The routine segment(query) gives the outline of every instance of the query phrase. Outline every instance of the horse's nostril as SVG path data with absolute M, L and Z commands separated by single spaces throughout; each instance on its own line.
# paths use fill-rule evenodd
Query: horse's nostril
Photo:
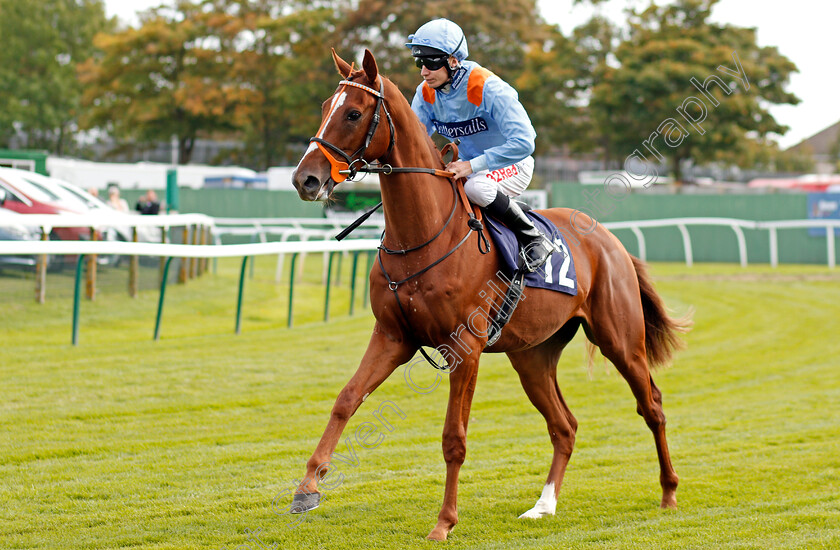
M 315 191 L 319 189 L 321 185 L 320 180 L 313 175 L 308 176 L 303 185 L 306 190 L 311 191 Z

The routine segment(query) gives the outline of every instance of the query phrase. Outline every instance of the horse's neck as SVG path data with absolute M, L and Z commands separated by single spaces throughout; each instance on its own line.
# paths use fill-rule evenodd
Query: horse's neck
M 422 174 L 399 174 L 390 176 L 381 176 L 380 180 L 386 226 L 386 246 L 390 248 L 406 249 L 427 242 L 439 232 L 446 222 L 453 208 L 454 193 L 451 185 L 443 178 Z
M 381 190 L 386 224 L 386 247 L 404 249 L 424 243 L 436 235 L 445 224 L 454 206 L 453 187 L 447 179 L 433 175 L 416 173 L 380 175 Z M 438 154 L 406 102 L 394 115 L 397 146 L 386 161 L 396 167 L 441 168 L 441 163 Z M 445 243 L 448 239 L 442 238 L 440 242 Z M 461 214 L 456 211 L 455 219 Z M 451 222 L 448 231 L 455 224 Z

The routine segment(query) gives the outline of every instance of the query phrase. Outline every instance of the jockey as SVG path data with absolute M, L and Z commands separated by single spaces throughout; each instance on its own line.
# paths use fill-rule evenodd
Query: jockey
M 424 80 L 417 88 L 411 106 L 431 136 L 435 132 L 451 140 L 459 139 L 460 160 L 449 163 L 446 168 L 458 178 L 466 178 L 465 192 L 471 202 L 485 208 L 487 212 L 504 223 L 513 231 L 522 247 L 526 270 L 534 271 L 546 261 L 554 248 L 522 210 L 518 203 L 510 198 L 520 195 L 530 183 L 534 164 L 532 155 L 536 133 L 525 110 L 519 101 L 517 92 L 507 83 L 475 62 L 466 60 L 468 49 L 464 33 L 458 25 L 448 19 L 436 19 L 425 24 L 409 37 L 406 46 L 410 49 Z

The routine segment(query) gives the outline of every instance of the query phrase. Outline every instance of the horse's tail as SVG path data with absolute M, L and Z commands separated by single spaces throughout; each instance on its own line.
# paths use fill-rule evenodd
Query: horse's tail
M 651 278 L 643 261 L 631 255 L 631 257 L 638 280 L 645 324 L 645 340 L 646 354 L 649 367 L 655 368 L 669 363 L 674 352 L 684 348 L 684 343 L 680 335 L 689 331 L 693 324 L 691 311 L 681 318 L 673 318 L 669 315 L 661 298 L 656 291 Z

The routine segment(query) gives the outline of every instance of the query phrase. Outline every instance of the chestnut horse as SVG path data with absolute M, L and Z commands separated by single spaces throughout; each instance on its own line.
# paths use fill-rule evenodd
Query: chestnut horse
M 321 502 L 317 484 L 329 471 L 331 456 L 348 421 L 362 403 L 398 367 L 408 362 L 423 345 L 440 349 L 450 366 L 450 391 L 442 441 L 447 476 L 442 509 L 428 539 L 445 540 L 458 521 L 456 501 L 459 471 L 465 459 L 467 427 L 481 353 L 506 352 L 530 401 L 545 418 L 554 452 L 544 489 L 535 506 L 521 516 L 535 518 L 555 513 L 557 495 L 574 445 L 577 422 L 567 406 L 556 382 L 556 367 L 562 351 L 582 325 L 588 338 L 610 360 L 628 383 L 637 402 L 637 410 L 652 431 L 659 460 L 663 508 L 675 507 L 678 479 L 669 456 L 660 390 L 653 383 L 649 368 L 668 361 L 681 342 L 677 333 L 686 330 L 689 323 L 669 318 L 641 261 L 630 256 L 616 237 L 592 220 L 592 229 L 569 246 L 576 267 L 578 291 L 576 296 L 530 287 L 497 341 L 487 348 L 488 319 L 473 316 L 470 330 L 463 330 L 468 317 L 491 300 L 482 289 L 489 280 L 504 288 L 497 251 L 482 254 L 467 235 L 470 209 L 447 178 L 439 152 L 396 85 L 380 74 L 374 56 L 366 50 L 361 70 L 356 70 L 333 51 L 334 62 L 343 79 L 334 95 L 322 104 L 322 125 L 297 167 L 292 180 L 302 200 L 325 200 L 345 176 L 375 165 L 386 172 L 379 175 L 386 227 L 382 248 L 405 253 L 380 255 L 370 274 L 370 301 L 376 321 L 369 344 L 356 372 L 338 395 L 325 430 L 307 465 L 306 476 L 296 491 L 292 510 L 299 513 L 316 507 Z M 558 208 L 540 212 L 568 236 L 577 233 L 569 223 L 573 210 Z M 437 168 L 424 173 L 410 167 Z M 493 306 L 498 310 L 503 298 L 497 296 Z

